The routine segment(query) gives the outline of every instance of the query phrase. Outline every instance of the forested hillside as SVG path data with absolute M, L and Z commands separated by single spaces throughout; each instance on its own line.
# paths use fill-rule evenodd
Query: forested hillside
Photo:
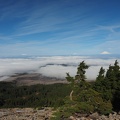
M 16 86 L 15 84 L 6 82 L 0 82 L 0 106 L 1 108 L 18 107 L 31 107 L 35 108 L 46 107 L 56 107 L 60 106 L 64 104 L 64 99 L 68 94 L 70 92 L 70 88 L 68 84 L 59 84 L 43 85 L 41 84 L 29 86 Z

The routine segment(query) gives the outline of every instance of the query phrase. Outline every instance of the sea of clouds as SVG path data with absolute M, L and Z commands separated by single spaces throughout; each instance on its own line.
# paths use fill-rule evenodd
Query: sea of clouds
M 17 73 L 39 73 L 45 76 L 50 77 L 54 77 L 62 79 L 65 79 L 67 71 L 68 72 L 69 72 L 71 76 L 74 76 L 76 74 L 78 65 L 80 62 L 85 61 L 86 64 L 90 66 L 88 70 L 86 70 L 87 81 L 88 80 L 95 80 L 95 79 L 98 74 L 100 67 L 104 67 L 107 70 L 110 64 L 113 65 L 116 59 L 114 58 L 108 58 L 106 59 L 97 57 L 81 56 L 53 56 L 49 57 L 43 57 L 25 58 L 0 58 L 0 81 L 4 80 L 12 75 L 16 74 Z M 119 63 L 120 63 L 120 59 L 117 59 Z

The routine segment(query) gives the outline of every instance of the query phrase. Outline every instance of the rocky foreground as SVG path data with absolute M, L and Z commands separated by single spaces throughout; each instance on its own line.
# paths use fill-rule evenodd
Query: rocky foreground
M 11 108 L 7 109 L 0 109 L 0 120 L 50 120 L 50 118 L 55 111 L 52 110 L 52 108 L 44 108 L 40 110 L 38 110 L 31 108 Z M 62 118 L 59 120 L 120 120 L 120 113 L 117 114 L 115 111 L 113 114 L 109 114 L 109 116 L 101 115 L 97 114 L 99 113 L 94 113 L 90 115 L 84 114 L 77 114 L 73 116 L 71 116 L 67 119 Z
M 53 112 L 52 108 L 46 108 L 39 110 L 38 110 L 31 108 L 10 108 L 12 109 L 8 108 L 10 109 L 0 109 L 0 120 L 50 120 L 50 115 L 51 117 L 54 111 Z
M 85 115 L 77 114 L 75 116 L 71 116 L 70 115 L 69 120 L 120 120 L 120 113 L 117 114 L 115 111 L 113 114 L 109 114 L 109 116 L 101 115 L 100 116 L 97 112 L 90 115 L 89 115 L 85 114 L 87 115 L 83 114 Z

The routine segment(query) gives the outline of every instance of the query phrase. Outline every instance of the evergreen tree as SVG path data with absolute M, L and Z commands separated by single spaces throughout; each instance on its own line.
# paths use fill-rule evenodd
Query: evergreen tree
M 120 108 L 120 96 L 119 98 L 120 94 L 120 68 L 118 64 L 118 63 L 117 59 L 114 64 L 115 65 L 110 65 L 107 71 L 105 76 L 102 75 L 103 72 L 104 74 L 104 69 L 103 71 L 101 67 L 100 71 L 98 77 L 97 77 L 95 82 L 93 86 L 94 89 L 100 93 L 101 93 L 104 100 L 110 100 L 112 103 L 114 111 L 115 110 L 119 110 Z
M 105 71 L 106 70 L 102 68 L 104 67 L 101 67 L 98 75 L 96 79 L 96 83 L 95 81 L 93 88 L 98 91 L 101 91 L 102 87 L 103 89 L 102 84 L 104 81 L 105 75 L 104 77 Z
M 104 80 L 105 69 L 102 68 L 104 67 L 101 67 L 99 73 L 98 77 L 97 77 L 96 81 L 98 81 L 101 80 L 99 81 Z
M 85 64 L 83 60 L 79 65 L 77 69 L 77 75 L 74 76 L 76 77 L 71 77 L 68 72 L 66 78 L 69 83 L 70 81 L 70 83 L 72 90 L 69 97 L 66 97 L 64 101 L 64 105 L 58 109 L 58 110 L 53 118 L 53 120 L 67 119 L 70 116 L 75 114 L 76 113 L 78 114 L 85 113 L 89 114 L 93 112 L 97 112 L 101 114 L 107 114 L 111 112 L 112 110 L 112 106 L 111 102 L 106 100 L 106 101 L 101 97 L 101 93 L 98 92 L 93 89 L 92 88 L 89 83 L 85 80 L 86 78 L 85 73 L 87 72 L 84 70 L 88 69 L 88 65 Z M 97 80 L 98 78 L 98 82 L 100 78 L 101 81 L 104 80 L 104 74 L 105 70 L 102 68 L 101 68 Z
M 84 63 L 86 62 L 82 61 L 79 65 L 77 69 L 77 75 L 75 77 L 77 83 L 79 83 L 81 81 L 85 81 L 86 77 L 85 75 L 86 71 L 84 71 L 90 67 Z
M 70 94 L 70 100 L 73 100 L 73 93 L 75 88 L 76 90 L 79 86 L 84 87 L 85 87 L 85 83 L 84 85 L 86 77 L 85 75 L 86 71 L 84 70 L 88 69 L 89 66 L 84 63 L 86 62 L 82 61 L 79 65 L 77 69 L 77 75 L 76 73 L 75 77 L 72 77 L 68 74 L 70 73 L 67 73 L 67 77 L 66 78 L 68 82 L 70 82 L 72 89 L 71 93 Z

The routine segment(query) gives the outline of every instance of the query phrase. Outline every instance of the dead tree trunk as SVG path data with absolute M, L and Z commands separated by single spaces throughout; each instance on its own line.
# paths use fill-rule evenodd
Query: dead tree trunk
M 70 99 L 72 102 L 73 98 L 73 91 L 74 93 L 73 89 L 70 94 Z

